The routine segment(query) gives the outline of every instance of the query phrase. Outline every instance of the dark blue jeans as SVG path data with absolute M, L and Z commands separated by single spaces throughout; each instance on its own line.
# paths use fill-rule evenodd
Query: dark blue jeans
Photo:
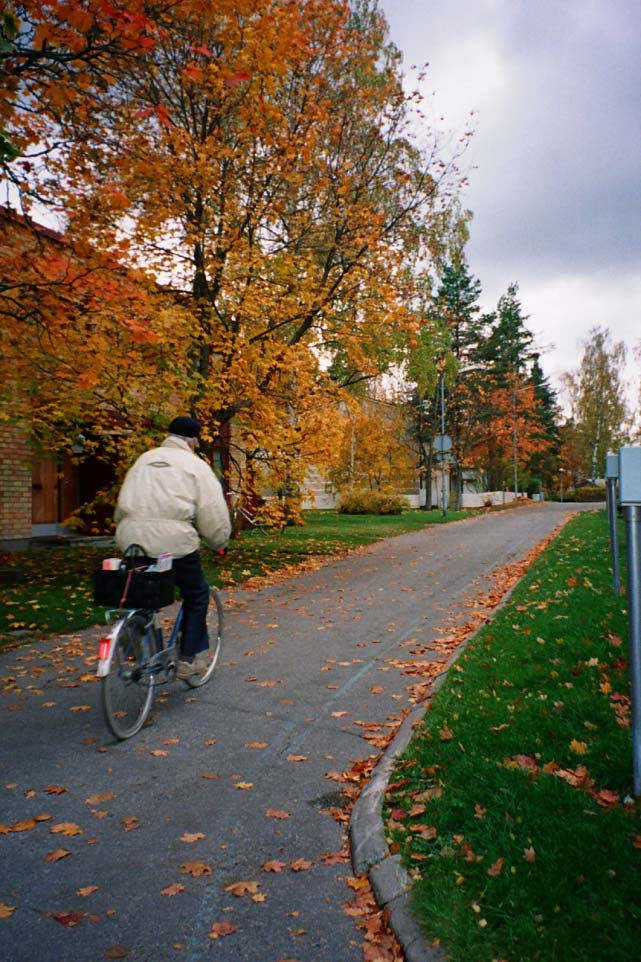
M 183 598 L 183 612 L 181 654 L 183 658 L 191 658 L 209 647 L 206 619 L 209 602 L 209 587 L 202 569 L 198 551 L 181 558 L 174 558 L 173 563 L 176 584 Z

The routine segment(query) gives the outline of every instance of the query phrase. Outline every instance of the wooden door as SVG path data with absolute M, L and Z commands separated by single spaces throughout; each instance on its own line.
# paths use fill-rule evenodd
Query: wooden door
M 55 458 L 42 458 L 34 461 L 32 472 L 32 524 L 57 524 L 59 520 L 59 491 L 60 487 L 59 468 Z

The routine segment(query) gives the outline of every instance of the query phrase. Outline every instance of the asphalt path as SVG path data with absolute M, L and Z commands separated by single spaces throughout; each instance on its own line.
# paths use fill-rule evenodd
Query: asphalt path
M 0 824 L 0 867 L 0 935 L 6 958 L 16 962 L 98 962 L 106 957 L 151 962 L 170 960 L 236 962 L 361 962 L 363 934 L 345 907 L 352 899 L 345 804 L 340 777 L 381 750 L 371 742 L 394 730 L 413 704 L 416 679 L 402 670 L 402 661 L 438 658 L 443 635 L 467 621 L 474 598 L 488 591 L 498 570 L 520 559 L 561 524 L 577 506 L 550 503 L 490 514 L 389 539 L 312 570 L 253 589 L 226 591 L 226 630 L 222 663 L 208 687 L 192 691 L 180 682 L 158 689 L 151 722 L 134 739 L 116 743 L 105 731 L 94 677 L 98 634 L 95 630 L 26 645 L 0 654 Z

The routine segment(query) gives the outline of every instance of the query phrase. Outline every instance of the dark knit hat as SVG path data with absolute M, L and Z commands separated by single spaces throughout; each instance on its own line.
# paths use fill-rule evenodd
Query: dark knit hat
M 168 431 L 171 434 L 187 438 L 194 438 L 199 437 L 201 430 L 201 425 L 199 421 L 193 418 L 184 416 L 180 416 L 173 419 L 169 426 Z

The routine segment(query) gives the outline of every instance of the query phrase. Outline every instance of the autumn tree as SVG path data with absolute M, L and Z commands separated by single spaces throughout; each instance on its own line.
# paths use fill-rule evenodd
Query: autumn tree
M 612 342 L 609 329 L 597 326 L 591 329 L 589 338 L 583 342 L 583 353 L 579 367 L 576 371 L 564 373 L 562 380 L 568 394 L 570 406 L 569 421 L 573 424 L 574 444 L 578 459 L 578 465 L 584 479 L 594 480 L 604 475 L 606 454 L 611 450 L 617 450 L 629 437 L 629 417 L 625 393 L 625 382 L 624 377 L 626 350 L 623 341 Z
M 45 108 L 37 135 L 49 153 L 43 168 L 23 170 L 29 189 L 64 212 L 66 233 L 75 250 L 104 252 L 141 270 L 173 292 L 173 307 L 180 319 L 170 350 L 153 301 L 129 304 L 130 322 L 146 332 L 161 353 L 179 357 L 183 369 L 177 394 L 215 430 L 233 420 L 247 459 L 286 465 L 287 478 L 301 479 L 304 450 L 323 457 L 324 428 L 337 404 L 337 390 L 378 374 L 389 362 L 399 332 L 416 324 L 409 309 L 408 264 L 428 255 L 430 232 L 448 201 L 443 187 L 452 177 L 435 150 L 419 151 L 410 138 L 411 102 L 403 90 L 398 51 L 387 43 L 385 21 L 374 3 L 312 0 L 304 4 L 180 0 L 172 4 L 145 5 L 143 36 L 151 38 L 147 51 L 113 58 L 108 71 L 83 71 L 82 95 Z M 105 12 L 105 5 L 89 1 L 82 9 Z M 10 137 L 15 138 L 15 114 L 7 119 Z M 167 411 L 176 400 L 167 390 Z M 56 15 L 71 4 L 53 6 Z
M 336 451 L 335 463 L 329 474 L 329 479 L 339 491 L 358 489 L 389 492 L 397 492 L 406 487 L 413 487 L 416 476 L 416 456 L 411 439 L 407 436 L 404 406 L 399 399 L 379 391 L 375 393 L 370 389 L 367 395 L 344 407 L 342 420 L 343 428 L 342 437 Z

